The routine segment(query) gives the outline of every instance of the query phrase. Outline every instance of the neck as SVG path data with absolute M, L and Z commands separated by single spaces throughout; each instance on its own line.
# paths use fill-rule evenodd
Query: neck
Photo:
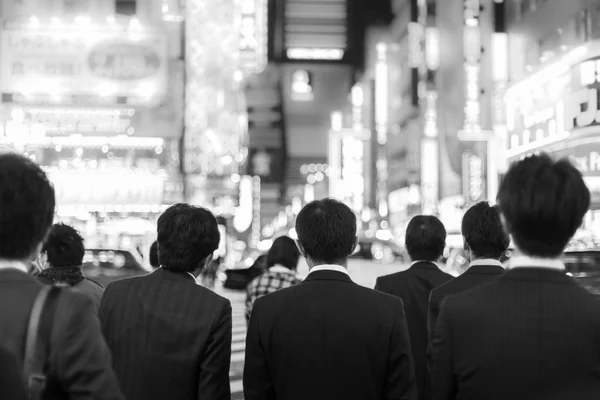
M 29 265 L 29 259 L 23 259 L 19 260 L 9 259 L 0 258 L 0 265 L 5 265 L 20 264 Z
M 515 248 L 513 257 L 525 257 L 537 259 L 550 260 L 559 260 L 562 258 L 559 256 L 553 257 L 545 256 L 541 256 L 528 254 L 517 248 Z
M 312 268 L 322 265 L 339 265 L 347 269 L 348 260 L 347 259 L 334 262 L 330 263 L 326 262 L 321 262 L 315 261 L 307 257 L 307 263 L 310 271 Z

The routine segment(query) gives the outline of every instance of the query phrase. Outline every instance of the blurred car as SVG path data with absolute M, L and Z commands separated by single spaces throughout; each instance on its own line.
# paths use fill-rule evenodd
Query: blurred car
M 108 249 L 86 249 L 83 262 L 82 269 L 84 275 L 96 281 L 106 287 L 111 282 L 117 280 L 136 276 L 145 275 L 151 271 L 149 268 L 145 267 L 142 259 L 137 253 L 128 250 Z
M 563 259 L 568 274 L 580 283 L 584 287 L 594 294 L 600 296 L 600 248 L 580 251 L 573 251 L 565 252 Z
M 357 246 L 354 252 L 350 257 L 352 259 L 358 259 L 371 260 L 389 263 L 389 262 L 400 261 L 406 261 L 407 256 L 404 250 L 398 245 L 392 241 L 381 240 L 376 238 L 371 238 L 361 237 Z

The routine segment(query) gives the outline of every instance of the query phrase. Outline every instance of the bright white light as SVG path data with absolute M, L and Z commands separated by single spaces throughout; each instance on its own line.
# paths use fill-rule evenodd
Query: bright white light
M 508 81 L 508 35 L 505 33 L 494 33 L 492 37 L 492 60 L 493 76 L 494 80 L 504 82 Z
M 29 18 L 29 22 L 32 28 L 36 29 L 39 28 L 40 24 L 40 22 L 37 16 L 32 16 Z
M 341 131 L 343 127 L 343 116 L 341 112 L 337 111 L 331 113 L 331 130 L 334 131 Z
M 87 16 L 76 16 L 74 20 L 76 24 L 81 25 L 87 25 L 91 24 L 91 18 Z
M 440 60 L 440 49 L 439 51 L 440 44 L 439 33 L 439 29 L 434 27 L 428 27 L 426 30 L 426 61 L 428 69 L 433 70 L 437 70 L 439 66 Z
M 233 161 L 233 158 L 229 155 L 225 155 L 221 160 L 222 164 L 225 165 L 231 165 Z
M 135 30 L 139 30 L 143 28 L 143 27 L 140 21 L 137 17 L 132 17 L 129 22 L 129 25 L 130 29 Z
M 239 183 L 241 180 L 241 176 L 238 174 L 232 174 L 231 177 L 232 182 L 237 183 Z
M 316 181 L 316 179 L 314 175 L 313 174 L 309 174 L 307 178 L 307 182 L 310 184 L 314 184 Z
M 53 28 L 59 28 L 63 27 L 63 24 L 58 17 L 51 17 L 51 24 Z
M 287 50 L 287 56 L 289 59 L 308 60 L 341 60 L 344 55 L 344 50 L 340 49 L 307 48 L 291 48 Z
M 317 182 L 319 182 L 323 181 L 324 177 L 324 174 L 322 172 L 318 172 L 315 174 L 315 178 Z
M 258 243 L 257 248 L 259 251 L 264 252 L 268 251 L 272 246 L 273 242 L 273 240 L 269 239 L 265 239 L 267 240 L 263 240 Z
M 352 88 L 351 96 L 352 100 L 352 103 L 354 107 L 362 107 L 364 101 L 363 90 L 361 86 L 359 85 L 354 85 Z
M 233 78 L 236 83 L 238 83 L 242 81 L 244 77 L 243 72 L 239 70 L 236 70 L 233 75 Z
M 291 228 L 288 233 L 288 235 L 291 239 L 296 240 L 298 240 L 298 236 L 295 228 Z
M 107 23 L 111 25 L 115 24 L 116 22 L 115 16 L 113 15 L 109 15 L 106 19 Z
M 163 150 L 162 146 L 159 146 L 155 148 L 155 153 L 158 155 L 162 154 Z
M 99 95 L 103 97 L 107 97 L 114 96 L 116 95 L 119 89 L 118 85 L 114 83 L 105 83 L 97 88 L 96 90 Z

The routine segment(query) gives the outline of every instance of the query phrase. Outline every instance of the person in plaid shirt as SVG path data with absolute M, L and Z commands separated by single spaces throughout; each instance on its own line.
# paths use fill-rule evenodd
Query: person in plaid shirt
M 258 298 L 281 289 L 288 288 L 302 281 L 296 274 L 300 254 L 294 241 L 289 236 L 281 236 L 274 241 L 267 255 L 267 270 L 262 274 L 253 280 L 247 287 L 246 308 L 246 318 L 249 322 L 253 304 Z

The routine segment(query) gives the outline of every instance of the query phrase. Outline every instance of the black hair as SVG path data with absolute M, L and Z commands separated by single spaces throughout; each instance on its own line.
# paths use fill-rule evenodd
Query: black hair
M 154 241 L 151 246 L 149 252 L 149 261 L 150 265 L 154 268 L 159 268 L 160 264 L 158 260 L 158 242 Z
M 0 258 L 10 260 L 21 260 L 31 257 L 38 247 L 44 240 L 53 221 L 55 206 L 55 192 L 46 175 L 40 167 L 29 159 L 16 153 L 1 153 L 0 158 Z
M 545 153 L 528 157 L 511 165 L 500 186 L 497 198 L 500 209 L 505 221 L 506 228 L 518 248 L 526 254 L 531 256 L 553 258 L 559 256 L 582 223 L 590 204 L 590 193 L 584 182 L 581 172 L 574 167 L 568 159 L 554 161 Z
M 279 264 L 292 270 L 296 270 L 300 256 L 300 253 L 293 239 L 287 236 L 282 236 L 275 239 L 267 255 L 267 260 L 266 265 L 268 269 L 276 264 Z
M 46 253 L 48 262 L 51 267 L 73 267 L 82 265 L 85 252 L 84 240 L 78 231 L 69 225 L 63 224 L 54 224 L 51 228 L 45 241 L 42 248 L 42 252 Z
M 355 214 L 348 206 L 334 199 L 327 198 L 320 200 L 315 200 L 305 206 L 297 216 L 295 225 L 299 241 L 308 257 L 316 262 L 332 264 L 344 262 L 355 249 L 357 229 L 357 223 Z
M 499 259 L 507 249 L 510 243 L 510 238 L 503 228 L 500 216 L 496 206 L 491 206 L 485 201 L 476 204 L 467 210 L 462 220 L 461 230 L 466 242 L 476 258 L 486 258 Z
M 169 207 L 158 219 L 158 261 L 162 267 L 170 270 L 184 272 L 194 272 L 206 258 L 212 255 L 219 245 L 220 235 L 216 219 L 210 211 L 204 208 L 181 203 Z
M 421 260 L 428 261 L 437 261 L 441 256 L 445 247 L 446 233 L 445 227 L 436 216 L 420 215 L 414 217 L 408 224 L 405 237 L 405 243 L 408 254 L 413 261 Z

